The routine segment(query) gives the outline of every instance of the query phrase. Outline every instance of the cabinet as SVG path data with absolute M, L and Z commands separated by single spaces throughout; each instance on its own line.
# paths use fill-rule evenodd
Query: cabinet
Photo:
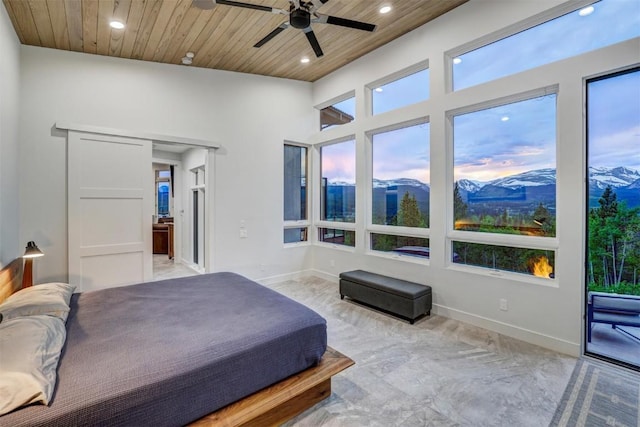
M 174 224 L 172 223 L 153 224 L 153 254 L 167 254 L 170 259 L 173 259 L 174 255 L 174 237 Z

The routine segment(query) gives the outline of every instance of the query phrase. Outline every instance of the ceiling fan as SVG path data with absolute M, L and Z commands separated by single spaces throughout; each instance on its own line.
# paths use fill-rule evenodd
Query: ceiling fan
M 287 15 L 289 18 L 288 22 L 284 22 L 255 44 L 254 47 L 259 48 L 261 47 L 290 26 L 303 31 L 315 53 L 317 57 L 323 56 L 323 52 L 310 24 L 316 23 L 331 24 L 371 32 L 375 30 L 376 25 L 318 13 L 317 10 L 330 0 L 289 0 L 290 6 L 289 10 L 274 8 L 266 6 L 236 1 L 224 0 L 193 0 L 193 5 L 201 9 L 211 9 L 218 4 L 253 9 L 278 14 Z

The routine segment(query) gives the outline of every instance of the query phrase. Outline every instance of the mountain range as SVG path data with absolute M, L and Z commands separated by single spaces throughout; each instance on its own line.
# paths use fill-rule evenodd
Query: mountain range
M 550 209 L 555 210 L 556 186 L 556 169 L 550 168 L 544 168 L 525 172 L 508 176 L 485 182 L 463 179 L 457 181 L 460 194 L 463 200 L 471 205 L 478 203 L 489 204 L 527 205 L 542 203 L 552 205 Z M 640 171 L 620 166 L 611 168 L 601 167 L 589 167 L 589 184 L 590 206 L 597 207 L 599 198 L 606 187 L 610 186 L 616 193 L 618 200 L 626 200 L 629 207 L 640 206 Z M 425 192 L 430 192 L 429 184 L 410 178 L 400 178 L 388 180 L 373 179 L 373 188 L 403 187 L 402 188 L 412 187 Z M 335 186 L 352 186 L 353 184 L 338 182 L 329 184 Z

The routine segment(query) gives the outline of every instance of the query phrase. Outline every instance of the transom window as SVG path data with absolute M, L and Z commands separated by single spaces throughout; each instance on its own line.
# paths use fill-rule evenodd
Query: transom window
M 459 90 L 563 59 L 640 36 L 640 3 L 636 0 L 603 0 L 509 36 L 467 52 L 452 57 L 453 79 L 453 90 Z
M 384 84 L 377 85 L 371 88 L 372 100 L 372 111 L 374 115 L 379 114 L 429 99 L 429 69 L 424 69 Z

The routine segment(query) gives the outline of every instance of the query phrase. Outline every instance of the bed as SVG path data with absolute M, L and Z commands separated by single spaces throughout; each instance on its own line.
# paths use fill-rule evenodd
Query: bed
M 331 377 L 354 362 L 326 345 L 326 321 L 310 309 L 235 273 L 215 273 L 186 278 L 145 283 L 71 295 L 66 326 L 66 338 L 58 365 L 56 386 L 49 405 L 33 404 L 0 416 L 0 426 L 137 425 L 278 425 L 331 395 Z M 0 301 L 19 288 L 22 260 L 18 259 L 0 272 Z

